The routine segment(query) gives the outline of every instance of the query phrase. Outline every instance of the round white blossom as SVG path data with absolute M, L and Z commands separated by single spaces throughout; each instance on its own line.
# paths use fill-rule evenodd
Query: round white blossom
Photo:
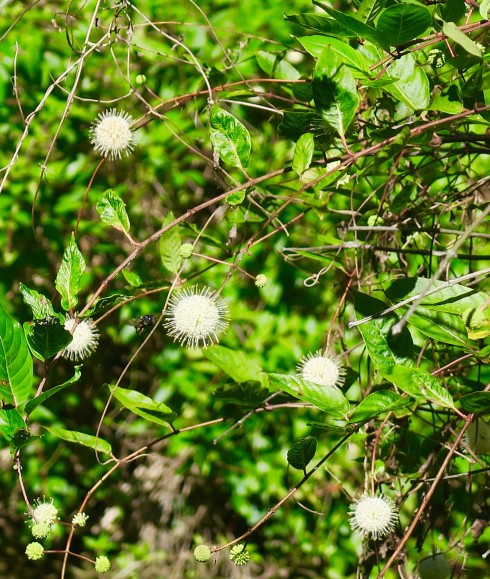
M 354 502 L 351 506 L 349 515 L 351 528 L 358 531 L 364 537 L 371 537 L 376 540 L 388 534 L 394 530 L 395 524 L 398 518 L 398 511 L 392 499 L 382 494 L 376 495 L 372 495 L 364 494 L 360 499 Z
M 121 153 L 130 154 L 134 148 L 135 142 L 134 134 L 131 128 L 132 118 L 128 113 L 122 112 L 117 112 L 116 109 L 110 109 L 99 114 L 97 119 L 90 130 L 91 137 L 91 141 L 94 146 L 95 151 L 112 160 L 116 158 L 121 158 Z
M 97 348 L 99 337 L 99 333 L 93 320 L 89 318 L 81 320 L 73 331 L 72 340 L 62 352 L 62 356 L 67 359 L 78 361 L 85 359 L 93 353 Z M 66 330 L 71 332 L 75 324 L 75 318 L 67 317 L 64 326 Z
M 181 344 L 192 348 L 205 347 L 219 341 L 219 335 L 228 327 L 228 308 L 222 300 L 213 294 L 212 290 L 208 288 L 198 289 L 196 285 L 176 292 L 171 299 L 165 316 L 167 320 L 164 326 L 168 331 L 169 336 Z
M 297 370 L 304 380 L 320 385 L 327 386 L 341 386 L 344 382 L 345 370 L 340 363 L 339 359 L 335 357 L 324 356 L 320 350 L 315 353 L 311 353 L 302 357 L 297 366 Z
M 32 512 L 32 520 L 34 524 L 43 525 L 53 525 L 57 520 L 58 516 L 58 510 L 53 503 L 52 499 L 49 501 L 43 501 L 37 500 L 36 505 Z

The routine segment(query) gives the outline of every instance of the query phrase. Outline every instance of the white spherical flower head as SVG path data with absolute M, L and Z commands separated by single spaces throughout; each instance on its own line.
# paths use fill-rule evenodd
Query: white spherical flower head
M 42 501 L 38 500 L 36 505 L 32 512 L 32 519 L 35 524 L 42 525 L 47 525 L 51 526 L 56 522 L 58 513 L 58 509 L 54 506 L 52 498 L 51 501 Z
M 208 288 L 199 289 L 195 286 L 177 291 L 171 299 L 168 310 L 165 315 L 167 320 L 164 326 L 168 330 L 169 336 L 181 344 L 192 348 L 205 347 L 219 341 L 219 336 L 228 326 L 228 308 L 221 299 L 213 295 L 213 291 Z
M 117 112 L 116 109 L 110 109 L 99 114 L 97 120 L 90 129 L 91 141 L 94 146 L 95 151 L 112 160 L 116 158 L 121 158 L 121 153 L 128 155 L 132 152 L 135 143 L 134 134 L 130 127 L 133 119 L 128 113 L 122 112 Z
M 73 331 L 76 320 L 68 316 L 63 327 L 68 331 L 73 332 L 72 337 L 72 341 L 62 352 L 63 357 L 70 360 L 79 361 L 84 359 L 91 355 L 97 348 L 99 337 L 99 333 L 93 320 L 89 318 L 81 320 Z
M 341 386 L 344 382 L 345 370 L 341 365 L 339 359 L 335 357 L 324 356 L 320 350 L 315 353 L 311 353 L 301 359 L 297 367 L 299 373 L 304 380 L 323 386 Z
M 392 499 L 382 494 L 373 496 L 365 494 L 351 506 L 349 515 L 351 528 L 360 532 L 361 536 L 366 537 L 371 537 L 376 540 L 392 532 L 398 517 L 398 511 Z

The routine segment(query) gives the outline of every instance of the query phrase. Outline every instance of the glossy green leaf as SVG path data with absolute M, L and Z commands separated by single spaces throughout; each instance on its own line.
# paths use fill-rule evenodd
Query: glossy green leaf
M 430 100 L 430 85 L 426 74 L 416 62 L 412 54 L 406 54 L 395 61 L 393 65 L 389 67 L 386 76 L 390 79 L 395 79 L 394 83 L 388 84 L 384 87 L 384 91 L 388 92 L 414 110 L 424 110 L 429 106 Z
M 333 52 L 327 47 L 318 60 L 315 68 L 313 84 L 313 94 L 316 107 L 323 120 L 343 137 L 354 119 L 360 100 L 355 79 L 348 66 L 346 66 L 337 54 Z
M 71 310 L 78 304 L 78 294 L 80 290 L 80 280 L 85 268 L 85 262 L 83 257 L 78 248 L 73 233 L 69 244 L 65 249 L 60 267 L 56 277 L 55 284 L 57 290 L 61 296 L 61 304 L 64 310 Z
M 464 111 L 465 109 L 459 97 L 456 87 L 453 85 L 437 94 L 433 99 L 428 109 L 448 114 L 457 114 Z
M 259 364 L 250 356 L 240 350 L 234 350 L 218 344 L 203 350 L 203 355 L 217 366 L 235 381 L 241 383 L 251 381 L 257 381 L 262 384 L 264 379 L 262 374 L 262 370 Z
M 292 164 L 292 168 L 294 172 L 301 176 L 305 170 L 309 168 L 313 159 L 314 147 L 314 135 L 311 133 L 304 133 L 298 140 L 295 147 L 294 155 Z
M 469 53 L 480 58 L 482 57 L 482 53 L 478 45 L 465 34 L 460 30 L 454 22 L 443 22 L 443 31 L 446 36 L 461 46 Z
M 130 228 L 130 222 L 125 208 L 125 204 L 118 194 L 110 189 L 104 192 L 99 199 L 96 205 L 97 212 L 104 223 L 120 231 L 128 232 Z
M 183 260 L 180 254 L 180 249 L 182 242 L 179 225 L 176 225 L 164 233 L 160 238 L 159 244 L 161 261 L 164 267 L 173 274 L 177 274 L 182 264 Z M 163 220 L 162 227 L 166 226 L 173 222 L 175 219 L 173 212 L 169 211 Z
M 431 24 L 431 14 L 427 9 L 419 5 L 408 3 L 400 3 L 385 9 L 380 15 L 377 22 L 376 28 L 379 34 L 392 46 L 398 46 L 416 38 L 424 33 Z
M 137 391 L 118 387 L 111 387 L 111 392 L 116 399 L 127 409 L 151 422 L 171 428 L 170 423 L 175 419 L 176 415 L 169 407 L 162 403 L 157 402 Z
M 384 7 L 385 4 L 385 0 L 362 0 L 356 15 L 358 19 L 367 24 L 371 24 Z
M 257 61 L 260 67 L 269 77 L 290 80 L 297 80 L 301 78 L 301 74 L 290 63 L 285 60 L 282 60 L 273 54 L 263 51 L 258 51 L 257 56 L 256 54 Z
M 225 200 L 229 205 L 234 206 L 240 205 L 245 200 L 246 196 L 246 190 L 242 190 L 237 192 L 229 194 L 225 199 Z
M 467 412 L 472 413 L 490 414 L 490 392 L 473 392 L 460 398 L 459 403 L 462 409 Z
M 246 168 L 249 163 L 251 147 L 251 141 L 249 132 L 243 124 L 230 113 L 216 105 L 212 108 L 210 120 L 211 125 L 210 138 L 214 149 L 224 162 L 235 167 L 239 167 Z
M 246 382 L 241 383 L 225 384 L 212 393 L 214 398 L 223 402 L 236 405 L 254 408 L 261 405 L 270 394 L 269 390 L 263 387 L 260 382 L 251 380 Z
M 362 71 L 366 75 L 370 75 L 369 65 L 363 55 L 346 43 L 336 38 L 325 36 L 313 35 L 311 36 L 301 37 L 297 39 L 310 54 L 318 59 L 327 47 L 333 52 L 337 54 L 344 63 L 350 67 L 355 77 L 357 71 Z
M 462 19 L 466 11 L 466 7 L 465 0 L 446 0 L 444 4 L 439 5 L 439 9 L 442 19 L 447 22 L 457 22 Z
M 358 326 L 360 332 L 370 357 L 375 366 L 380 369 L 398 365 L 409 366 L 413 365 L 413 342 L 408 330 L 405 326 L 400 334 L 394 335 L 390 332 L 392 327 L 398 321 L 398 317 L 393 314 L 376 317 L 378 313 L 386 309 L 386 304 L 378 299 L 363 293 L 355 291 L 355 307 L 357 320 L 369 316 L 375 316 L 373 319 Z
M 382 414 L 402 408 L 410 404 L 411 402 L 410 398 L 404 397 L 393 391 L 385 390 L 371 393 L 366 398 L 362 399 L 349 418 L 349 423 L 360 422 L 364 422 Z
M 43 319 L 56 316 L 54 309 L 50 300 L 43 295 L 34 290 L 31 289 L 22 283 L 19 284 L 19 289 L 23 299 L 24 303 L 30 307 L 32 311 L 34 319 Z
M 310 111 L 290 111 L 285 113 L 283 119 L 278 128 L 280 135 L 295 141 L 303 134 L 309 132 L 313 132 L 317 137 L 317 132 L 315 132 L 315 128 L 320 131 L 323 131 L 321 117 L 318 113 Z
M 313 437 L 302 438 L 302 439 L 294 444 L 287 452 L 287 461 L 293 468 L 304 471 L 316 453 L 317 442 L 317 438 Z
M 444 343 L 452 344 L 471 351 L 474 347 L 469 340 L 466 326 L 459 315 L 445 313 L 439 310 L 419 306 L 415 312 L 409 317 L 409 324 L 414 326 L 427 336 Z
M 141 277 L 135 272 L 126 269 L 122 269 L 122 273 L 125 279 L 130 285 L 134 287 L 138 287 L 142 285 L 143 281 Z
M 29 351 L 26 338 L 23 329 L 18 322 L 11 319 L 0 305 L 0 400 L 17 407 L 26 401 L 31 391 L 33 380 L 33 364 L 32 357 Z
M 482 0 L 480 4 L 479 11 L 483 19 L 487 20 L 488 18 L 488 14 L 490 7 L 490 0 Z
M 11 438 L 9 446 L 10 448 L 10 456 L 13 458 L 17 452 L 26 446 L 37 440 L 41 438 L 40 436 L 34 436 L 27 427 L 20 416 L 16 420 L 19 425 L 19 427 Z
M 85 446 L 91 448 L 97 452 L 101 452 L 105 454 L 111 454 L 112 450 L 111 445 L 106 441 L 98 437 L 79 432 L 56 427 L 48 427 L 44 426 L 42 427 L 54 436 L 68 442 Z
M 74 375 L 68 380 L 60 385 L 53 387 L 48 390 L 44 392 L 39 396 L 29 401 L 25 406 L 24 410 L 26 414 L 31 414 L 36 408 L 42 404 L 48 399 L 62 390 L 66 388 L 80 379 L 81 375 L 80 366 L 74 366 Z
M 340 25 L 337 21 L 332 18 L 315 14 L 310 14 L 301 14 L 285 15 L 285 20 L 292 22 L 307 29 L 309 29 L 326 34 L 331 34 L 352 37 L 356 37 L 356 34 L 348 29 Z
M 272 373 L 267 375 L 272 386 L 287 393 L 303 402 L 309 403 L 323 411 L 337 418 L 346 418 L 350 407 L 349 403 L 340 389 L 334 386 L 330 386 L 320 385 L 305 381 L 298 376 Z
M 0 411 L 0 433 L 6 440 L 10 442 L 18 431 L 26 429 L 26 425 L 22 416 L 16 408 L 2 408 Z
M 29 347 L 34 356 L 43 361 L 45 361 L 51 358 L 66 347 L 72 340 L 72 334 L 64 328 L 57 317 L 51 317 L 36 322 L 24 324 L 24 329 Z
M 428 400 L 446 408 L 455 409 L 454 402 L 449 392 L 442 386 L 438 380 L 429 373 L 419 368 L 411 368 L 396 365 L 379 369 L 384 378 L 390 381 L 403 391 L 413 397 L 419 400 Z

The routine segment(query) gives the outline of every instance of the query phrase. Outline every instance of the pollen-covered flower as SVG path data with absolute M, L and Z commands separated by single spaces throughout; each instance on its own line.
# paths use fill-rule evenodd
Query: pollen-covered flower
M 358 531 L 364 537 L 371 537 L 376 540 L 392 532 L 398 517 L 398 511 L 392 499 L 382 494 L 374 495 L 364 494 L 360 499 L 354 502 L 351 506 L 349 515 L 351 528 Z
M 99 337 L 99 333 L 93 320 L 89 318 L 87 318 L 80 321 L 74 330 L 72 336 L 72 341 L 62 352 L 62 356 L 67 359 L 78 361 L 85 359 L 93 353 L 97 348 Z M 72 331 L 76 321 L 75 319 L 68 316 L 63 327 L 68 331 Z
M 77 525 L 80 527 L 84 527 L 89 517 L 89 516 L 82 512 L 74 515 L 72 520 L 72 524 Z
M 206 545 L 201 544 L 201 545 L 196 546 L 194 550 L 194 558 L 199 562 L 208 562 L 211 557 L 211 552 L 210 548 Z
M 112 160 L 116 158 L 121 158 L 121 153 L 124 152 L 128 155 L 132 152 L 135 143 L 134 134 L 130 126 L 133 119 L 128 113 L 123 112 L 119 112 L 115 109 L 110 109 L 99 114 L 97 120 L 90 129 L 91 141 L 94 146 L 95 151 L 99 153 L 104 157 L 108 157 Z
M 95 571 L 102 574 L 106 573 L 110 570 L 111 566 L 109 559 L 105 556 L 99 556 L 96 558 L 95 565 Z
M 219 341 L 219 335 L 228 327 L 228 308 L 220 298 L 214 295 L 211 289 L 207 288 L 198 289 L 196 285 L 176 292 L 172 297 L 165 316 L 167 320 L 164 326 L 168 330 L 169 336 L 181 344 L 192 348 L 205 347 Z
M 29 560 L 37 560 L 42 558 L 44 554 L 44 549 L 43 545 L 38 542 L 32 542 L 27 545 L 25 551 L 26 555 Z
M 297 370 L 304 380 L 320 385 L 327 386 L 341 386 L 344 382 L 345 371 L 337 357 L 324 356 L 320 350 L 315 353 L 311 353 L 302 357 L 297 366 Z
M 40 501 L 39 498 L 36 502 L 36 505 L 32 512 L 32 519 L 33 523 L 37 524 L 41 524 L 52 525 L 57 521 L 58 517 L 58 510 L 53 503 L 53 498 L 49 501 Z

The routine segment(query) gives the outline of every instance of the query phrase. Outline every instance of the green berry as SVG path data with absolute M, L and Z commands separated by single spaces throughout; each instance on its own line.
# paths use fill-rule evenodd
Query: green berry
M 95 568 L 96 572 L 101 573 L 106 573 L 110 570 L 111 566 L 109 559 L 105 556 L 100 556 L 96 558 L 95 564 Z
M 255 281 L 255 285 L 260 288 L 267 286 L 268 280 L 267 276 L 263 274 L 260 274 L 256 276 Z
M 28 544 L 25 551 L 26 555 L 29 560 L 38 560 L 42 558 L 44 554 L 44 546 L 37 542 L 33 542 Z
M 211 552 L 210 548 L 206 545 L 198 545 L 194 550 L 194 556 L 197 562 L 208 562 L 211 557 Z
M 230 558 L 233 563 L 238 566 L 242 566 L 247 564 L 250 559 L 250 553 L 245 549 L 245 545 L 241 544 L 237 544 L 231 548 L 230 553 Z
M 186 243 L 182 244 L 179 250 L 179 253 L 180 257 L 184 258 L 189 258 L 193 253 L 193 245 L 189 243 Z

